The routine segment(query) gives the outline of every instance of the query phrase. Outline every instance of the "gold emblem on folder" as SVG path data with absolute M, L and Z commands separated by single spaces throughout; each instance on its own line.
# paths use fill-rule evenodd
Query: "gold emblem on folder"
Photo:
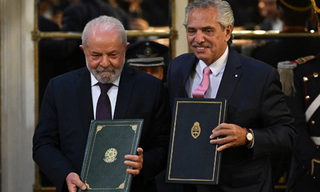
M 195 139 L 197 139 L 199 136 L 201 132 L 201 130 L 199 122 L 195 122 L 191 130 L 191 136 Z
M 117 150 L 114 148 L 109 148 L 105 153 L 104 159 L 103 159 L 106 163 L 110 163 L 114 162 L 117 158 Z

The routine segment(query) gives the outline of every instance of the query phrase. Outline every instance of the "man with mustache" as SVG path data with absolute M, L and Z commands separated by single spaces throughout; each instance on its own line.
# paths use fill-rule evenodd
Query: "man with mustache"
M 226 122 L 212 128 L 212 132 L 209 143 L 219 145 L 218 149 L 222 154 L 219 185 L 196 185 L 197 192 L 235 192 L 253 192 L 269 192 L 274 191 L 272 172 L 270 161 L 270 154 L 290 150 L 293 145 L 296 133 L 293 124 L 293 119 L 287 107 L 285 99 L 281 89 L 281 85 L 277 70 L 262 62 L 238 54 L 231 46 L 234 19 L 232 9 L 227 1 L 217 0 L 195 0 L 186 7 L 185 24 L 188 44 L 192 53 L 187 53 L 179 56 L 170 63 L 167 74 L 167 86 L 169 91 L 171 108 L 175 97 L 206 98 L 218 98 L 227 100 Z M 203 75 L 209 79 L 209 87 L 203 96 L 194 92 L 202 80 Z M 210 118 L 211 114 L 199 114 Z M 194 158 L 206 158 L 204 157 L 190 157 L 189 162 Z M 185 186 L 185 191 L 190 190 L 190 186 Z M 204 70 L 209 72 L 204 75 Z
M 100 94 L 100 84 L 113 84 L 107 93 L 111 103 L 111 119 L 144 119 L 141 137 L 137 155 L 126 155 L 124 164 L 131 167 L 126 171 L 134 176 L 131 187 L 131 191 L 154 191 L 155 186 L 153 177 L 165 168 L 167 157 L 167 149 L 171 118 L 167 93 L 164 88 L 162 81 L 150 75 L 125 65 L 125 53 L 129 45 L 123 25 L 116 18 L 105 16 L 100 16 L 87 24 L 83 32 L 81 48 L 85 54 L 87 67 L 60 76 L 51 80 L 45 92 L 38 123 L 33 137 L 33 157 L 38 166 L 56 186 L 56 191 L 67 191 L 74 192 L 79 188 L 86 191 L 86 185 L 79 178 L 83 161 L 90 122 L 98 117 L 96 111 L 98 98 Z

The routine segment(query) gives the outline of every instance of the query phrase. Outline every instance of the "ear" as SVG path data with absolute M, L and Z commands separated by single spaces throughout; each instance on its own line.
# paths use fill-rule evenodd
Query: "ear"
M 127 42 L 126 47 L 125 51 L 126 49 L 126 52 L 128 48 L 130 44 L 131 43 Z
M 225 41 L 228 42 L 231 37 L 232 33 L 232 29 L 233 27 L 234 26 L 230 25 L 226 27 L 225 30 Z
M 84 50 L 83 45 L 79 45 L 80 48 L 83 52 Z

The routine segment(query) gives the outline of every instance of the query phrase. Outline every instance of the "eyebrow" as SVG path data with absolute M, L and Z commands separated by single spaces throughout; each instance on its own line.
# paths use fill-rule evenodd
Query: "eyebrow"
M 203 30 L 208 29 L 214 29 L 214 27 L 210 26 L 206 26 L 204 27 L 199 28 L 191 27 L 187 27 L 187 29 L 199 29 Z
M 92 51 L 91 50 L 91 54 L 104 54 L 102 52 Z M 117 53 L 119 51 L 115 50 L 113 50 L 109 52 L 106 53 L 108 54 L 113 53 Z

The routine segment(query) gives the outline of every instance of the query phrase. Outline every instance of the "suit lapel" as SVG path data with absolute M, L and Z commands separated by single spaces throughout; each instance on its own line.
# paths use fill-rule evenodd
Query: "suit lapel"
M 81 68 L 83 69 L 79 70 L 78 76 L 76 80 L 76 86 L 77 94 L 79 101 L 81 119 L 83 127 L 87 133 L 89 131 L 90 123 L 94 118 L 93 113 L 92 97 L 91 90 L 91 86 L 90 73 L 87 68 Z
M 242 73 L 241 68 L 241 62 L 236 51 L 229 47 L 229 54 L 225 70 L 218 90 L 217 97 L 217 98 L 221 98 L 229 100 L 234 91 L 237 84 L 240 78 Z
M 181 70 L 181 77 L 180 82 L 176 82 L 179 86 L 179 90 L 178 94 L 179 96 L 188 97 L 188 95 L 186 91 L 186 87 L 185 86 L 187 82 L 189 77 L 192 70 L 194 70 L 195 65 L 197 64 L 199 60 L 197 58 L 194 54 L 190 54 L 191 57 L 186 62 L 183 66 L 184 66 Z
M 121 74 L 121 78 L 120 80 L 118 93 L 115 111 L 114 119 L 124 119 L 126 116 L 127 110 L 130 104 L 131 96 L 134 90 L 135 78 L 135 74 L 133 69 L 129 67 L 125 64 L 123 68 L 123 70 Z

